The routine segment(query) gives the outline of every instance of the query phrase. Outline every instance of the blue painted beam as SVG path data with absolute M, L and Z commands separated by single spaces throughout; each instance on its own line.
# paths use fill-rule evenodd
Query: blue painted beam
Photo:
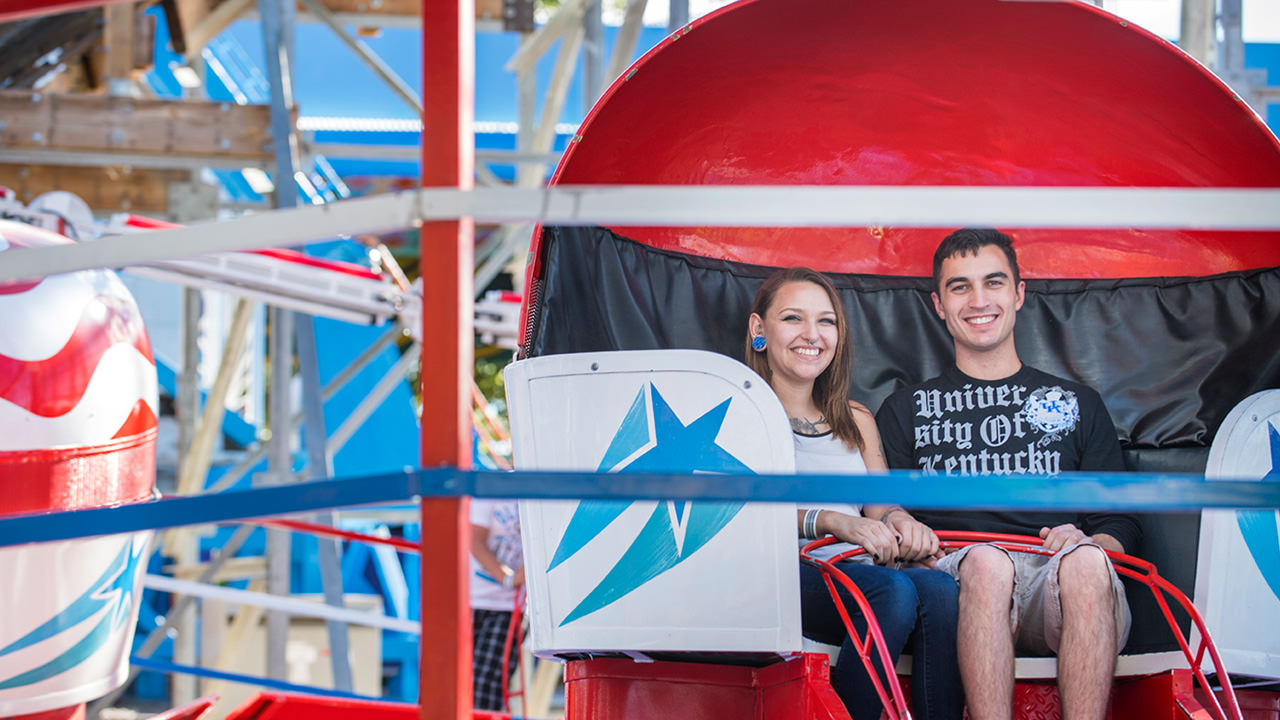
M 149 529 L 224 522 L 345 507 L 402 501 L 416 496 L 443 497 L 462 495 L 499 498 L 736 500 L 798 502 L 898 503 L 910 507 L 961 508 L 1067 508 L 1079 510 L 1122 509 L 1163 512 L 1197 510 L 1204 508 L 1280 508 L 1280 481 L 1207 480 L 1196 475 L 1119 473 L 1066 473 L 1052 478 L 1026 475 L 988 476 L 982 482 L 902 471 L 874 476 L 657 474 L 462 471 L 444 467 L 357 477 L 331 479 L 198 496 L 169 498 L 114 507 L 0 518 L 0 546 L 97 536 Z

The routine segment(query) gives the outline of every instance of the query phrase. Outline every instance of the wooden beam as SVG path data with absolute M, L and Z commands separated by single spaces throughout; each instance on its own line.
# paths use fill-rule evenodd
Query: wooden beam
M 420 16 L 421 10 L 421 0 L 323 0 L 324 6 L 331 12 L 337 14 L 345 13 L 383 15 Z M 476 19 L 502 19 L 503 0 L 474 0 Z
M 631 63 L 640 33 L 643 28 L 643 17 L 647 4 L 647 0 L 628 0 L 625 10 L 623 22 L 617 36 L 609 64 L 605 80 L 606 86 L 616 80 Z
M 103 65 L 102 83 L 109 86 L 111 80 L 130 79 L 134 65 L 135 11 L 133 3 L 120 3 L 107 6 L 105 10 L 105 25 L 103 39 L 105 47 L 105 61 Z
M 21 202 L 27 204 L 43 193 L 55 190 L 64 190 L 79 196 L 97 213 L 127 212 L 143 214 L 168 214 L 169 208 L 170 186 L 175 183 L 188 182 L 191 174 L 187 171 L 97 167 L 15 164 L 0 163 L 0 185 L 12 188 Z
M 182 19 L 185 45 L 184 56 L 189 65 L 195 65 L 199 59 L 201 51 L 210 41 L 224 30 L 235 20 L 251 8 L 253 4 L 252 0 L 225 0 L 210 9 L 202 0 L 180 0 L 178 4 L 179 14 Z
M 187 156 L 218 158 L 243 158 L 248 162 L 268 162 L 273 157 L 268 107 L 202 101 L 141 99 L 95 95 L 64 95 L 25 91 L 0 91 L 0 147 L 12 149 L 68 150 L 86 152 L 164 153 Z

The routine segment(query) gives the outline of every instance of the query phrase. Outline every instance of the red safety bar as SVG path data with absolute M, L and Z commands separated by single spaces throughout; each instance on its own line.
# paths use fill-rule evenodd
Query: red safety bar
M 1216 717 L 1226 720 L 1243 720 L 1243 715 L 1230 679 L 1203 619 L 1192 603 L 1180 589 L 1159 575 L 1154 564 L 1136 557 L 1104 549 L 1118 574 L 1141 582 L 1150 589 L 1185 657 L 1196 680 L 1216 712 Z M 1044 548 L 1042 538 L 996 533 L 950 531 L 936 531 L 944 549 L 983 543 L 991 543 L 1011 551 L 1050 556 L 1054 551 Z M 827 537 L 806 545 L 802 551 L 802 559 L 822 569 L 834 599 L 835 589 L 826 573 L 839 573 L 832 564 L 865 553 L 860 546 L 821 562 L 805 556 L 805 552 L 838 542 L 834 537 Z M 1189 643 L 1180 630 L 1164 595 L 1173 598 L 1188 614 L 1200 634 L 1201 640 L 1196 652 L 1192 653 Z M 1225 711 L 1200 667 L 1206 650 L 1213 663 L 1227 706 Z M 837 597 L 837 605 L 868 669 L 891 719 L 895 717 L 855 633 Z M 879 639 L 879 629 L 859 592 L 855 597 L 868 620 L 868 634 L 873 627 Z M 891 679 L 894 689 L 898 687 L 895 676 Z M 901 699 L 895 696 L 895 701 L 901 704 Z M 849 581 L 841 572 L 840 577 Z
M 327 525 L 284 519 L 262 519 L 244 521 L 254 523 L 259 525 L 309 533 L 322 536 L 340 538 L 373 545 L 386 545 L 391 546 L 402 552 L 415 553 L 420 553 L 420 547 L 418 543 L 398 538 L 390 537 L 386 538 L 343 530 Z
M 884 708 L 888 720 L 910 720 L 912 716 L 908 707 L 888 649 L 877 620 L 866 599 L 854 582 L 836 567 L 835 563 L 863 552 L 861 547 L 826 559 L 813 558 L 809 553 L 818 548 L 838 542 L 836 538 L 828 536 L 805 545 L 800 552 L 800 560 L 819 569 L 855 648 L 874 686 Z M 861 611 L 867 623 L 866 636 L 861 636 L 855 630 L 850 617 L 835 587 L 837 581 L 848 591 Z M 872 662 L 871 653 L 873 649 L 878 653 L 888 681 L 889 689 L 885 688 Z
M 522 639 L 520 631 L 523 617 L 522 612 L 525 600 L 525 589 L 523 585 L 517 592 L 514 600 L 512 614 L 504 644 L 502 660 L 503 676 L 502 683 L 503 705 L 506 712 L 512 713 L 511 699 L 518 696 L 523 699 L 527 698 L 528 679 L 524 673 L 523 658 L 521 651 Z M 509 666 L 512 651 L 516 653 L 517 661 L 517 670 L 521 680 L 519 692 L 511 692 L 509 686 L 509 674 L 505 671 Z M 524 714 L 528 713 L 527 702 L 522 709 Z

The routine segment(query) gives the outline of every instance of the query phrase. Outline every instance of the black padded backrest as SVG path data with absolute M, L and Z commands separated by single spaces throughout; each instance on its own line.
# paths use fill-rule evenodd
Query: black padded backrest
M 1155 564 L 1160 575 L 1171 582 L 1189 598 L 1193 599 L 1197 567 L 1200 514 L 1196 512 L 1184 513 L 1140 514 L 1139 519 L 1143 529 L 1143 541 L 1133 554 Z M 1178 646 L 1159 607 L 1147 585 L 1126 579 L 1126 593 L 1133 616 L 1133 624 L 1125 653 L 1137 653 L 1177 650 Z M 1125 450 L 1125 461 L 1130 470 L 1146 472 L 1182 472 L 1203 473 L 1208 455 L 1207 448 L 1158 450 Z M 1190 616 L 1169 602 L 1184 638 L 1190 628 Z

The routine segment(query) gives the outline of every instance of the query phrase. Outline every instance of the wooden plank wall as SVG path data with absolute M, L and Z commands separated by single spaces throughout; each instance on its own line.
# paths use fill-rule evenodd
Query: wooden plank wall
M 190 179 L 190 170 L 161 170 L 134 168 L 43 165 L 0 163 L 0 185 L 14 189 L 18 200 L 27 205 L 40 195 L 51 190 L 65 190 L 82 198 L 96 214 L 126 212 L 166 217 L 170 211 L 170 184 L 186 182 Z
M 0 91 L 0 153 L 5 148 L 42 149 L 96 152 L 128 152 L 243 158 L 249 162 L 267 163 L 272 159 L 269 113 L 268 107 L 203 101 L 139 99 L 85 94 L 49 94 L 27 91 Z

